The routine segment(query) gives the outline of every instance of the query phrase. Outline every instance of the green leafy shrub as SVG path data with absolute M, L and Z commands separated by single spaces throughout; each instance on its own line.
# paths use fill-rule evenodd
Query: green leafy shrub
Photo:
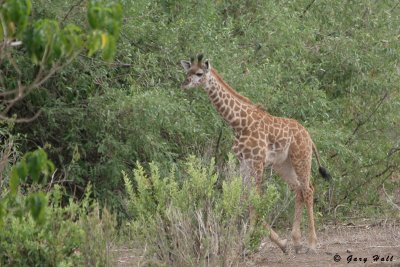
M 48 146 L 49 157 L 57 166 L 56 181 L 66 179 L 68 188 L 77 188 L 78 195 L 82 195 L 86 184 L 92 181 L 94 195 L 103 202 L 119 208 L 121 215 L 122 184 L 118 177 L 121 169 L 132 169 L 137 161 L 146 164 L 153 160 L 162 166 L 167 166 L 192 154 L 199 156 L 215 156 L 218 167 L 222 167 L 231 148 L 233 135 L 214 110 L 205 93 L 200 90 L 182 92 L 179 87 L 184 75 L 178 61 L 202 51 L 228 83 L 255 102 L 264 105 L 272 115 L 296 118 L 309 130 L 325 164 L 334 178 L 330 186 L 314 178 L 313 183 L 316 190 L 316 210 L 326 219 L 337 206 L 345 204 L 349 208 L 336 210 L 346 214 L 356 211 L 373 210 L 379 202 L 379 190 L 384 184 L 389 193 L 399 187 L 398 175 L 400 171 L 399 134 L 399 44 L 398 40 L 399 6 L 389 1 L 348 1 L 340 4 L 330 1 L 276 1 L 252 2 L 240 0 L 234 2 L 220 1 L 209 2 L 199 5 L 197 1 L 139 1 L 122 1 L 124 23 L 120 25 L 121 35 L 117 42 L 114 62 L 105 62 L 99 57 L 89 58 L 82 55 L 69 67 L 61 70 L 10 112 L 30 116 L 37 107 L 44 107 L 45 114 L 29 125 L 15 127 L 14 132 L 27 136 L 21 144 L 21 151 L 29 151 L 39 146 Z M 77 24 L 83 32 L 98 31 L 97 25 L 87 23 L 88 12 L 85 1 L 73 5 L 70 1 L 53 0 L 50 8 L 46 0 L 34 0 L 31 14 L 32 20 L 46 19 L 59 20 L 60 31 L 70 23 Z M 288 197 L 280 216 L 283 222 L 292 221 L 290 195 L 285 184 L 279 180 L 274 183 L 281 194 Z M 16 88 L 18 75 L 4 59 L 1 68 L 6 89 Z M 23 49 L 14 49 L 23 73 L 35 73 L 35 68 Z M 108 28 L 110 6 L 106 4 L 104 10 L 98 13 L 106 19 L 98 25 Z M 113 43 L 104 41 L 98 32 L 92 42 L 98 47 Z M 23 1 L 14 1 L 13 4 L 22 5 Z
M 26 196 L 19 193 L 13 201 L 15 205 L 24 206 L 30 209 L 42 206 L 36 202 L 44 200 L 43 218 L 34 220 L 35 216 L 34 212 L 17 214 L 9 212 L 2 217 L 4 222 L 0 232 L 0 264 L 10 266 L 106 266 L 112 263 L 111 247 L 115 236 L 116 219 L 105 209 L 101 209 L 97 202 L 90 200 L 90 189 L 89 187 L 85 198 L 79 203 L 69 199 L 68 205 L 62 205 L 62 197 L 64 193 L 58 185 L 48 194 L 40 193 L 33 193 Z
M 150 266 L 166 264 L 170 266 L 193 266 L 197 265 L 228 266 L 237 264 L 243 260 L 244 252 L 248 242 L 259 242 L 266 231 L 261 231 L 263 217 L 268 213 L 278 196 L 275 188 L 272 185 L 264 196 L 258 196 L 255 191 L 251 192 L 252 197 L 245 199 L 241 179 L 238 175 L 226 178 L 222 183 L 222 190 L 216 187 L 218 178 L 213 161 L 207 165 L 194 157 L 190 157 L 184 166 L 184 173 L 181 179 L 177 178 L 176 169 L 172 169 L 170 175 L 161 178 L 157 164 L 150 164 L 150 174 L 146 175 L 144 169 L 139 165 L 134 174 L 135 189 L 132 182 L 127 175 L 123 173 L 124 182 L 128 195 L 127 206 L 133 219 L 129 223 L 128 229 L 137 247 L 143 249 L 144 258 L 143 265 Z M 257 232 L 252 233 L 249 229 L 248 210 L 249 204 L 255 205 L 260 221 Z M 232 156 L 229 164 L 234 167 Z
M 6 177 L 5 182 L 1 183 L 0 198 L 0 265 L 19 266 L 84 266 L 109 265 L 112 259 L 110 251 L 115 234 L 116 218 L 105 209 L 101 209 L 98 203 L 91 198 L 91 186 L 87 188 L 85 196 L 80 203 L 75 202 L 72 197 L 67 198 L 64 190 L 58 184 L 52 188 L 46 185 L 46 180 L 53 172 L 54 168 L 45 151 L 40 148 L 34 151 L 26 153 L 18 162 L 14 164 Z M 9 153 L 2 154 L 2 160 L 8 161 Z M 42 190 L 47 189 L 51 189 L 47 194 Z M 6 174 L 2 169 L 2 176 Z

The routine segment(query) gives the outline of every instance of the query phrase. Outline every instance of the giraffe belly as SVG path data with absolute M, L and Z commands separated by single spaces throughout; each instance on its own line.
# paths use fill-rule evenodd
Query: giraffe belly
M 289 187 L 293 190 L 294 190 L 298 189 L 301 185 L 301 184 L 298 179 L 298 177 L 294 168 L 291 162 L 290 158 L 286 158 L 286 160 L 279 164 L 275 164 L 272 166 L 273 170 L 277 172 L 282 179 L 288 183 Z
M 269 165 L 279 165 L 283 163 L 288 157 L 288 149 L 282 149 L 280 150 L 267 150 L 266 153 L 266 164 Z

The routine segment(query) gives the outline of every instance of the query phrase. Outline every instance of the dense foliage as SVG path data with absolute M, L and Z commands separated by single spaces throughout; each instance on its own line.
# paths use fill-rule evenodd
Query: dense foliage
M 146 175 L 143 167 L 139 165 L 134 174 L 135 189 L 129 177 L 124 173 L 124 181 L 128 196 L 126 201 L 129 212 L 133 218 L 126 228 L 131 238 L 140 249 L 139 253 L 143 258 L 143 265 L 192 266 L 196 265 L 215 266 L 237 266 L 244 258 L 245 248 L 254 249 L 258 248 L 262 239 L 268 233 L 261 223 L 268 215 L 278 196 L 275 186 L 270 186 L 263 196 L 258 195 L 255 188 L 243 190 L 242 180 L 238 174 L 236 165 L 231 154 L 221 188 L 214 187 L 218 179 L 213 160 L 208 164 L 202 162 L 194 157 L 190 157 L 181 168 L 186 177 L 182 182 L 177 175 L 177 167 L 172 168 L 168 176 L 161 178 L 159 169 L 156 164 L 150 164 L 150 175 Z M 259 221 L 252 226 L 247 214 L 249 204 L 253 206 L 259 216 Z
M 49 202 L 49 206 L 43 211 L 40 223 L 36 221 L 27 213 L 21 213 L 17 216 L 13 213 L 7 213 L 4 219 L 8 224 L 3 225 L 0 232 L 0 265 L 5 266 L 107 266 L 111 261 L 111 244 L 115 239 L 116 218 L 105 209 L 100 208 L 98 203 L 91 200 L 89 187 L 80 204 L 69 198 L 68 204 L 63 204 L 62 198 L 65 193 L 58 185 L 51 192 L 43 195 L 44 200 Z M 15 209 L 23 209 L 25 205 L 31 205 L 32 196 L 19 195 L 9 205 L 13 205 Z
M 179 185 L 188 177 L 185 163 L 190 154 L 206 161 L 215 157 L 216 184 L 220 191 L 227 176 L 228 155 L 232 144 L 232 132 L 217 114 L 202 89 L 183 91 L 179 88 L 184 76 L 179 61 L 202 52 L 230 85 L 242 94 L 265 107 L 272 115 L 295 118 L 309 130 L 325 165 L 333 177 L 331 183 L 324 182 L 314 169 L 315 204 L 319 221 L 351 215 L 368 215 L 397 216 L 400 196 L 400 5 L 392 1 L 316 1 L 308 0 L 290 1 L 177 1 L 173 0 L 143 1 L 120 0 L 121 8 L 106 1 L 25 0 L 21 1 L 1 0 L 0 61 L 0 131 L 1 135 L 0 198 L 13 189 L 11 168 L 29 151 L 42 147 L 51 163 L 47 172 L 52 179 L 43 181 L 48 186 L 40 199 L 48 199 L 54 184 L 63 185 L 64 205 L 70 197 L 80 199 L 85 193 L 86 187 L 90 182 L 96 201 L 112 209 L 121 223 L 128 219 L 134 224 L 136 216 L 124 199 L 128 199 L 121 170 L 126 172 L 125 181 L 134 175 L 133 169 L 151 173 L 150 162 L 156 162 L 160 177 L 168 177 L 172 164 L 177 166 L 174 178 Z M 277 188 L 280 196 L 268 218 L 281 226 L 290 222 L 293 198 L 283 181 L 266 171 L 265 180 Z M 17 190 L 19 198 L 28 197 L 30 180 Z M 17 88 L 24 88 L 24 97 L 19 97 Z M 23 42 L 22 46 L 12 46 L 15 40 Z M 138 183 L 132 182 L 132 191 L 136 190 Z M 116 23 L 121 15 L 124 22 Z M 51 43 L 53 53 L 47 52 Z
M 308 128 L 328 168 L 334 176 L 331 193 L 326 199 L 323 195 L 328 186 L 316 180 L 319 202 L 325 211 L 347 202 L 361 209 L 376 203 L 380 186 L 387 181 L 386 189 L 394 189 L 398 184 L 399 154 L 399 42 L 398 38 L 399 8 L 390 1 L 346 2 L 339 4 L 323 1 L 314 2 L 308 8 L 309 1 L 240 1 L 233 3 L 219 1 L 206 3 L 167 1 L 149 3 L 145 1 L 125 1 L 124 6 L 124 21 L 115 61 L 111 63 L 80 57 L 77 62 L 54 77 L 30 99 L 29 103 L 44 106 L 45 114 L 29 125 L 18 125 L 15 131 L 28 134 L 23 149 L 28 150 L 38 145 L 48 147 L 47 151 L 59 169 L 58 178 L 71 188 L 80 188 L 92 180 L 96 195 L 113 205 L 119 205 L 116 196 L 122 196 L 120 169 L 131 170 L 137 161 L 145 163 L 154 160 L 162 164 L 180 160 L 190 154 L 216 156 L 218 165 L 223 164 L 232 142 L 232 134 L 213 109 L 206 96 L 201 90 L 183 92 L 178 88 L 183 77 L 179 61 L 201 51 L 211 60 L 212 64 L 232 86 L 255 102 L 263 105 L 274 115 L 296 118 Z M 53 0 L 53 10 L 41 10 L 38 14 L 64 19 L 66 3 Z M 77 21 L 84 15 L 78 5 L 69 13 L 65 20 Z

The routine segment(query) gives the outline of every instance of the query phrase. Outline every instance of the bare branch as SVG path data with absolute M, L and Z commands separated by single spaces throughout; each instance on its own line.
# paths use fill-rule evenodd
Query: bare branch
M 31 122 L 35 120 L 41 115 L 42 111 L 43 110 L 39 110 L 33 117 L 29 118 L 23 118 L 17 119 L 8 117 L 1 114 L 0 115 L 0 120 L 7 121 L 7 122 L 22 123 L 27 123 Z
M 301 18 L 305 17 L 304 16 L 311 7 L 315 2 L 315 0 L 312 0 L 306 7 L 303 11 L 302 15 L 299 17 Z
M 388 162 L 392 156 L 393 157 L 397 152 L 400 152 L 400 148 L 396 147 L 392 147 L 389 151 L 385 157 L 377 160 L 372 163 L 361 166 L 363 168 L 368 168 L 384 163 L 385 161 Z M 387 165 L 387 163 L 385 164 Z
M 215 157 L 216 159 L 219 157 L 217 157 L 219 150 L 220 143 L 222 136 L 223 132 L 223 128 L 221 126 L 217 141 L 215 149 Z
M 39 71 L 35 79 L 32 83 L 27 86 L 22 86 L 19 80 L 18 83 L 19 83 L 18 88 L 11 91 L 0 93 L 0 97 L 5 97 L 13 94 L 16 96 L 12 99 L 5 102 L 9 104 L 5 108 L 1 113 L 0 118 L 7 121 L 13 121 L 17 123 L 23 123 L 30 122 L 38 117 L 41 114 L 36 114 L 34 117 L 26 119 L 18 119 L 16 120 L 12 118 L 7 117 L 7 114 L 14 105 L 18 102 L 25 98 L 30 93 L 35 89 L 42 85 L 45 82 L 59 70 L 63 68 L 71 63 L 73 59 L 75 59 L 78 54 L 77 52 L 63 64 L 57 63 L 49 70 L 47 74 L 44 74 L 45 59 L 47 55 L 46 50 L 43 56 Z
M 102 60 L 89 57 L 85 55 L 82 54 L 78 56 L 85 58 L 86 59 L 90 59 L 90 60 L 98 62 L 102 64 L 111 66 L 112 67 L 130 67 L 133 65 L 129 63 L 119 62 L 120 61 L 111 62 L 107 62 Z
M 19 76 L 18 78 L 19 80 L 22 74 L 21 70 L 19 68 L 13 58 L 12 58 L 8 53 L 7 58 L 11 64 L 14 68 L 18 75 Z
M 400 211 L 400 206 L 393 202 L 392 197 L 388 195 L 388 194 L 385 189 L 384 184 L 382 184 L 382 189 L 386 197 L 387 202 L 392 205 L 392 206 Z
M 2 46 L 7 46 L 14 47 L 21 46 L 23 44 L 22 41 L 15 41 L 8 40 L 1 42 L 0 46 L 1 45 Z
M 378 110 L 382 105 L 385 99 L 388 97 L 389 93 L 387 90 L 382 97 L 379 100 L 375 107 L 368 115 L 365 119 L 361 119 L 357 124 L 351 135 L 345 143 L 345 145 L 347 145 L 351 142 L 358 131 L 361 127 L 367 123 Z
M 70 8 L 65 15 L 61 21 L 61 23 L 64 23 L 73 10 L 75 8 L 82 4 L 84 1 L 85 0 L 80 0 L 78 1 L 70 7 Z
M 389 11 L 390 13 L 399 6 L 400 2 L 399 0 Z
M 9 159 L 12 153 L 12 149 L 14 144 L 12 140 L 10 141 L 6 141 L 5 145 L 4 143 L 5 148 L 0 153 L 0 196 L 2 192 L 3 178 L 3 173 L 6 166 L 9 162 Z

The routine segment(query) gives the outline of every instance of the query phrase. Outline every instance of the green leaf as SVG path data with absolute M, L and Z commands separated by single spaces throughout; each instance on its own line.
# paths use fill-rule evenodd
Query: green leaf
M 0 11 L 4 19 L 7 26 L 8 33 L 8 37 L 18 36 L 23 33 L 26 27 L 28 22 L 31 9 L 31 0 L 8 0 L 0 7 Z
M 110 60 L 113 58 L 116 51 L 116 39 L 112 36 L 108 36 L 108 38 L 105 38 L 106 42 L 105 43 L 103 47 L 102 45 L 102 56 L 105 61 Z
M 27 208 L 30 212 L 33 218 L 36 222 L 40 224 L 44 222 L 45 220 L 45 210 L 47 206 L 47 200 L 46 196 L 43 192 L 39 192 L 37 193 L 33 193 L 28 196 L 26 200 L 26 206 Z
M 4 205 L 2 201 L 0 201 L 0 230 L 3 226 L 4 222 L 3 218 L 5 217 L 6 213 L 6 208 L 5 210 Z
M 104 60 L 108 60 L 112 59 L 115 53 L 116 49 L 117 36 L 118 36 L 122 21 L 122 4 L 113 2 L 109 3 L 103 1 L 99 1 L 91 0 L 88 5 L 88 18 L 89 24 L 93 31 L 89 35 L 87 44 L 88 46 L 88 55 L 91 56 L 98 51 L 102 51 L 102 56 Z
M 26 155 L 26 160 L 29 173 L 31 177 L 34 182 L 38 182 L 42 167 L 42 163 L 40 158 L 33 152 L 31 152 Z
M 42 19 L 35 22 L 32 27 L 27 30 L 24 36 L 24 42 L 31 58 L 34 64 L 38 64 L 42 62 L 46 64 L 51 64 L 62 56 L 62 45 L 59 26 L 57 21 L 45 19 Z
M 26 153 L 21 160 L 12 167 L 11 171 L 10 188 L 12 193 L 15 194 L 17 190 L 20 183 L 26 182 L 28 175 L 32 178 L 33 182 L 40 183 L 44 182 L 49 175 L 53 172 L 55 168 L 53 163 L 49 160 L 48 160 L 46 152 L 40 148 L 34 151 Z
M 10 186 L 11 193 L 14 194 L 16 193 L 19 185 L 21 181 L 26 181 L 26 178 L 28 174 L 27 167 L 25 161 L 23 160 L 12 167 L 11 173 Z
M 70 57 L 80 51 L 83 45 L 83 41 L 82 31 L 78 26 L 71 24 L 62 29 L 61 34 L 62 55 L 65 57 Z
M 3 41 L 4 37 L 4 31 L 2 23 L 0 21 L 0 41 Z
M 96 30 L 97 31 L 93 31 L 88 37 L 88 43 L 87 41 L 88 49 L 88 56 L 92 56 L 95 53 L 100 49 L 102 45 L 101 32 Z
M 94 29 L 98 29 L 99 25 L 99 14 L 101 11 L 100 7 L 96 6 L 97 5 L 92 2 L 94 1 L 89 1 L 88 10 L 88 19 L 90 27 Z
M 88 6 L 88 18 L 89 24 L 92 29 L 104 31 L 111 35 L 117 36 L 122 22 L 122 6 L 120 3 L 112 2 L 106 2 L 90 0 Z
M 28 172 L 34 182 L 40 183 L 44 181 L 44 177 L 45 178 L 53 171 L 54 167 L 54 165 L 47 159 L 47 155 L 45 151 L 42 149 L 37 149 L 36 151 L 30 152 L 26 154 L 26 163 L 28 168 Z

